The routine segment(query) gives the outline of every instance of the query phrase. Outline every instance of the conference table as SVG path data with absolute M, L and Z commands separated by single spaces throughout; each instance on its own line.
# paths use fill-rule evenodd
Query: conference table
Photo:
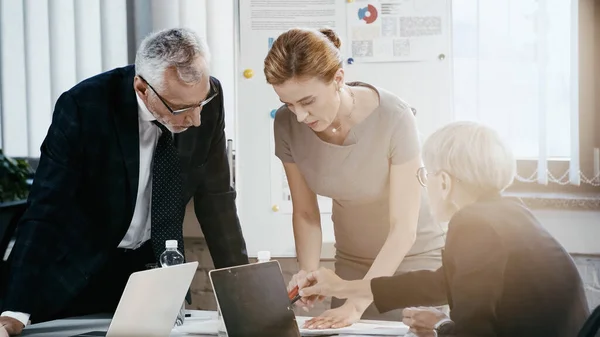
M 93 331 L 106 331 L 110 323 L 111 317 L 107 315 L 92 315 L 86 316 L 70 318 L 41 323 L 31 325 L 25 328 L 21 336 L 26 337 L 58 337 L 56 336 L 66 337 L 86 333 Z M 186 317 L 185 325 L 193 324 L 196 322 L 208 320 L 216 318 L 217 314 L 213 311 L 191 310 L 187 310 L 190 317 Z M 172 337 L 179 337 L 188 336 L 203 337 L 216 336 L 216 334 L 191 334 L 180 332 L 175 328 L 170 335 Z M 337 337 L 375 337 L 378 335 L 340 334 Z M 422 337 L 409 333 L 403 337 L 413 336 Z

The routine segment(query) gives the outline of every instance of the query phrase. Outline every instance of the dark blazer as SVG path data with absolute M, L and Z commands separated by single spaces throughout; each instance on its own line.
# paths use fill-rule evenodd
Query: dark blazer
M 455 323 L 455 335 L 460 336 L 546 337 L 550 336 L 563 337 L 576 336 L 589 313 L 588 306 L 581 278 L 571 257 L 557 241 L 541 226 L 531 212 L 518 201 L 498 196 L 481 200 L 461 210 L 454 215 L 449 224 L 446 246 L 443 254 L 442 267 L 436 271 L 417 271 L 392 277 L 374 279 L 371 284 L 376 307 L 382 312 L 398 308 L 450 304 L 451 318 Z
M 593 311 L 586 321 L 579 333 L 576 337 L 600 337 L 600 304 Z
M 133 85 L 135 71 L 132 65 L 103 73 L 86 80 L 61 95 L 56 103 L 51 125 L 41 148 L 41 157 L 28 202 L 28 208 L 17 229 L 17 239 L 11 255 L 11 270 L 8 276 L 8 285 L 2 309 L 30 313 L 33 320 L 41 319 L 58 311 L 86 285 L 90 277 L 103 265 L 125 235 L 133 216 L 139 179 L 139 150 L 138 107 Z M 195 210 L 216 268 L 249 263 L 245 243 L 237 216 L 234 191 L 231 186 L 224 131 L 224 114 L 223 95 L 219 81 L 211 77 L 220 94 L 202 109 L 201 125 L 174 136 L 179 151 L 184 179 L 185 201 L 193 196 Z

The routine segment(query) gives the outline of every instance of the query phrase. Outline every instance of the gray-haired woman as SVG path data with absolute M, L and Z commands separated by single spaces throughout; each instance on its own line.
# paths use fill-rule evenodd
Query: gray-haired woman
M 516 166 L 513 154 L 493 129 L 471 122 L 455 122 L 444 127 L 430 136 L 423 146 L 424 166 L 416 173 L 420 183 L 427 188 L 434 213 L 439 221 L 449 221 L 447 238 L 442 267 L 436 271 L 417 271 L 395 276 L 377 278 L 372 280 L 344 281 L 328 270 L 321 269 L 308 275 L 307 282 L 312 285 L 301 290 L 301 296 L 331 296 L 345 298 L 351 295 L 373 299 L 378 310 L 384 312 L 397 308 L 404 308 L 404 322 L 414 330 L 461 336 L 575 336 L 589 313 L 581 279 L 571 258 L 561 245 L 542 227 L 531 212 L 517 200 L 501 196 L 504 189 L 512 183 Z M 431 308 L 410 308 L 416 306 L 431 306 L 450 303 L 451 317 Z

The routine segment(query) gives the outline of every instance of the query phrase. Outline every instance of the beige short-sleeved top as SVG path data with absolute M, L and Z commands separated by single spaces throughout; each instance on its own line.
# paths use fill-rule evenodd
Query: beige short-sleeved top
M 379 92 L 380 106 L 361 122 L 351 129 L 343 145 L 335 145 L 321 140 L 306 124 L 298 122 L 294 114 L 284 105 L 277 111 L 274 124 L 275 154 L 283 162 L 295 162 L 308 185 L 316 194 L 331 198 L 333 202 L 332 216 L 336 243 L 337 257 L 363 263 L 368 263 L 374 260 L 386 240 L 390 226 L 389 205 L 390 164 L 395 165 L 402 164 L 412 159 L 420 153 L 420 146 L 416 121 L 410 106 L 398 97 L 388 91 L 359 82 L 354 82 L 347 85 L 369 87 Z M 407 256 L 415 255 L 441 248 L 444 244 L 442 228 L 432 219 L 425 191 L 423 191 L 418 227 L 417 239 Z

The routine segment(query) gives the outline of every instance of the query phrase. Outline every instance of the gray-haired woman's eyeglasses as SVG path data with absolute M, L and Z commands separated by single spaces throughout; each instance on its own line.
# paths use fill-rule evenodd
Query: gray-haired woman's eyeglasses
M 428 175 L 427 171 L 425 167 L 420 167 L 417 171 L 416 177 L 418 181 L 422 187 L 426 187 L 427 185 Z
M 178 115 L 197 108 L 201 108 L 208 103 L 218 95 L 218 89 L 213 85 L 212 81 L 209 80 L 210 87 L 209 92 L 206 98 L 202 101 L 195 105 L 181 109 L 175 110 L 171 108 L 152 86 L 152 85 L 141 76 L 138 75 L 158 97 L 171 114 Z
M 425 167 L 420 167 L 417 171 L 416 177 L 418 181 L 422 187 L 427 187 L 428 177 L 430 173 L 428 173 Z M 441 172 L 446 172 L 453 180 L 457 182 L 461 182 L 461 180 L 449 174 L 445 171 L 441 170 L 439 170 L 434 173 L 434 175 L 436 175 Z

